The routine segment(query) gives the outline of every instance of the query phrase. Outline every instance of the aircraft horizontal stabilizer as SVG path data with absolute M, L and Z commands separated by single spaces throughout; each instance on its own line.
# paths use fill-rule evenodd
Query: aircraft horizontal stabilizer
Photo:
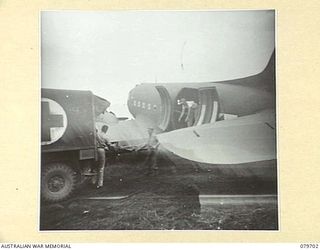
M 198 162 L 216 164 L 236 164 L 260 161 L 276 159 L 276 145 L 275 141 L 276 136 L 275 115 L 274 110 L 268 110 L 262 112 L 230 120 L 225 120 L 213 123 L 181 129 L 157 135 L 157 137 L 162 147 L 183 158 Z

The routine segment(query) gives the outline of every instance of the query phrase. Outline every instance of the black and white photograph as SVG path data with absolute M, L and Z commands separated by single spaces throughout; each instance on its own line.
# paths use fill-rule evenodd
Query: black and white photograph
M 39 231 L 112 230 L 214 230 L 279 231 L 279 211 L 277 149 L 276 46 L 276 10 L 211 10 L 203 11 L 95 11 L 65 10 L 40 12 L 41 74 L 41 125 L 39 195 Z

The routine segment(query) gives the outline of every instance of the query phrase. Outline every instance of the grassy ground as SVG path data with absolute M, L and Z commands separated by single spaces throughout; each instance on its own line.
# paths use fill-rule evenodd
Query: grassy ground
M 276 181 L 263 180 L 243 175 L 233 176 L 220 170 L 220 169 L 182 162 L 175 164 L 166 157 L 157 160 L 158 170 L 149 175 L 148 170 L 148 163 L 144 162 L 144 154 L 131 154 L 109 162 L 105 175 L 105 186 L 98 190 L 88 185 L 77 192 L 72 199 L 56 204 L 41 204 L 41 213 L 40 224 L 41 230 L 183 230 L 187 229 L 218 230 L 241 229 L 268 230 L 277 229 L 277 203 L 231 204 L 219 204 L 201 207 L 199 200 L 199 193 L 216 194 L 243 194 L 276 193 Z M 122 196 L 123 194 L 129 197 L 117 200 L 89 200 L 88 197 Z

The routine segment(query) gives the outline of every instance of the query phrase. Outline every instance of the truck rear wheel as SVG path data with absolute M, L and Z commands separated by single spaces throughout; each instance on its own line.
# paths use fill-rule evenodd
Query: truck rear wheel
M 47 165 L 46 165 L 42 172 L 41 181 L 41 193 L 42 197 L 45 201 L 52 202 L 56 202 L 64 200 L 68 198 L 73 192 L 75 188 L 76 184 L 76 175 L 71 167 L 64 163 L 52 163 Z

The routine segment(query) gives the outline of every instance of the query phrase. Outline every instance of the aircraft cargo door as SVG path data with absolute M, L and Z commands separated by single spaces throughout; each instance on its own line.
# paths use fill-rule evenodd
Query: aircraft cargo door
M 161 100 L 161 117 L 159 121 L 158 127 L 163 131 L 166 131 L 168 128 L 170 124 L 171 117 L 172 111 L 172 103 L 171 98 L 168 91 L 165 87 L 161 86 L 156 86 L 156 88 L 159 93 Z
M 179 115 L 181 115 L 182 109 L 181 105 L 177 104 L 179 101 L 184 99 L 188 103 L 196 103 L 196 104 L 191 112 L 194 112 L 194 120 L 191 124 L 194 126 L 210 123 L 214 123 L 218 119 L 219 111 L 219 104 L 218 95 L 215 87 L 204 87 L 202 88 L 183 88 L 177 95 L 174 109 L 175 109 L 173 120 L 176 129 L 181 128 L 187 127 L 187 123 L 185 121 L 186 113 L 179 121 Z
M 198 125 L 215 122 L 218 118 L 219 108 L 218 96 L 215 87 L 204 87 L 206 88 L 201 88 L 198 90 L 199 94 L 199 112 L 195 125 Z

